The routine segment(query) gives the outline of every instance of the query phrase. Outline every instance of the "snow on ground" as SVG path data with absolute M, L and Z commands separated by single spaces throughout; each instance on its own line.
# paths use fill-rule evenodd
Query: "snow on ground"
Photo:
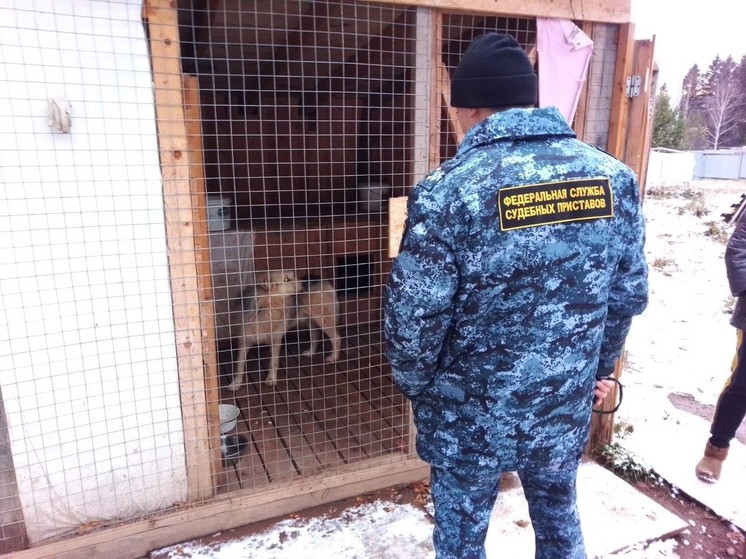
M 644 205 L 648 230 L 647 257 L 651 266 L 649 307 L 633 324 L 627 343 L 627 362 L 622 379 L 625 386 L 625 401 L 617 416 L 617 425 L 627 423 L 635 430 L 619 442 L 650 465 L 663 477 L 741 528 L 746 530 L 746 497 L 743 482 L 746 477 L 746 446 L 734 440 L 720 480 L 715 486 L 701 482 L 692 473 L 709 436 L 709 425 L 717 398 L 729 374 L 736 343 L 736 331 L 729 323 L 733 302 L 728 286 L 723 259 L 726 238 L 733 229 L 722 222 L 721 214 L 728 212 L 746 191 L 746 181 L 710 181 L 693 183 L 693 189 L 703 192 L 704 205 L 693 198 L 648 198 Z M 706 211 L 700 216 L 695 215 L 694 209 Z M 705 235 L 705 231 L 715 231 L 716 235 Z
M 731 302 L 722 258 L 725 246 L 723 234 L 731 233 L 720 217 L 746 190 L 746 181 L 714 181 L 692 184 L 691 190 L 704 192 L 703 200 L 680 187 L 676 197 L 648 196 L 643 206 L 648 226 L 646 250 L 650 267 L 651 300 L 647 312 L 635 319 L 627 344 L 627 364 L 621 380 L 625 384 L 624 401 L 617 415 L 617 425 L 628 426 L 631 432 L 616 440 L 669 481 L 742 528 L 746 528 L 746 501 L 742 481 L 746 476 L 746 446 L 734 441 L 721 481 L 715 485 L 702 484 L 692 473 L 707 440 L 711 409 L 728 374 L 735 345 L 735 330 L 728 324 Z M 430 559 L 434 556 L 430 541 L 432 526 L 430 515 L 412 506 L 380 501 L 347 509 L 340 517 L 285 520 L 260 533 L 215 546 L 186 543 L 160 551 L 167 557 L 190 557 L 194 559 L 294 559 L 298 557 L 333 559 Z M 600 558 L 639 559 L 678 558 L 674 539 L 632 545 L 621 551 L 602 552 L 604 545 L 620 549 L 603 534 L 626 532 L 622 529 L 609 530 L 609 513 L 618 529 L 626 510 L 639 512 L 643 504 L 621 501 L 636 498 L 622 487 L 608 497 L 618 479 L 596 465 L 583 466 L 579 482 L 579 501 L 590 555 Z M 525 506 L 520 487 L 502 492 L 487 541 L 488 557 L 510 557 L 514 559 L 533 556 Z M 591 507 L 610 502 L 601 514 Z

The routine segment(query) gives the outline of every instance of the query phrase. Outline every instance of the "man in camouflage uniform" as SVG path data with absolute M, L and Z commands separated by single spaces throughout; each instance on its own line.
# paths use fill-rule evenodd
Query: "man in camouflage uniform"
M 451 84 L 451 98 L 466 135 L 455 156 L 423 179 L 410 195 L 405 233 L 386 291 L 385 316 L 386 353 L 397 385 L 413 404 L 419 456 L 431 465 L 431 491 L 435 509 L 434 545 L 437 559 L 484 559 L 484 542 L 501 472 L 518 471 L 524 489 L 536 538 L 537 559 L 579 559 L 586 556 L 576 506 L 576 479 L 579 460 L 587 440 L 595 389 L 597 402 L 609 389 L 596 378 L 611 374 L 634 316 L 643 311 L 647 302 L 647 269 L 643 251 L 644 231 L 636 178 L 631 170 L 612 157 L 575 139 L 575 135 L 556 108 L 532 108 L 536 99 L 536 76 L 527 55 L 512 37 L 491 33 L 475 39 L 456 69 Z

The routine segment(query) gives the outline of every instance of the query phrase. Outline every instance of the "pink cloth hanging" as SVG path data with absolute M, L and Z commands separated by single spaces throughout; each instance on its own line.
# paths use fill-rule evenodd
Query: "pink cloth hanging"
M 579 100 L 582 87 L 585 81 L 593 49 L 593 41 L 578 27 L 570 20 L 543 18 L 537 18 L 537 47 L 539 66 L 539 107 L 552 106 L 557 107 L 568 123 L 572 123 Z

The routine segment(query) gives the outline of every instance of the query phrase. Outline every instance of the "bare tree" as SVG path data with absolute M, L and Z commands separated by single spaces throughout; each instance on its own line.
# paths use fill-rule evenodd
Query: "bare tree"
M 713 149 L 717 149 L 723 136 L 735 129 L 741 123 L 738 109 L 744 104 L 744 95 L 734 74 L 737 64 L 729 57 L 724 61 L 716 60 L 711 67 L 709 78 L 708 89 L 704 104 L 705 113 L 708 121 L 708 132 L 712 143 Z

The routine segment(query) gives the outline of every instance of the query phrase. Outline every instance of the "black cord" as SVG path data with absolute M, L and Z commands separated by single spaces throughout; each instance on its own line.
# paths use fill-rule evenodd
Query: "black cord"
M 597 378 L 597 380 L 609 380 L 615 382 L 618 386 L 618 402 L 614 408 L 610 410 L 600 410 L 593 409 L 592 412 L 599 414 L 613 414 L 618 410 L 621 405 L 623 398 L 623 386 L 620 381 L 616 378 L 611 376 L 606 376 Z

